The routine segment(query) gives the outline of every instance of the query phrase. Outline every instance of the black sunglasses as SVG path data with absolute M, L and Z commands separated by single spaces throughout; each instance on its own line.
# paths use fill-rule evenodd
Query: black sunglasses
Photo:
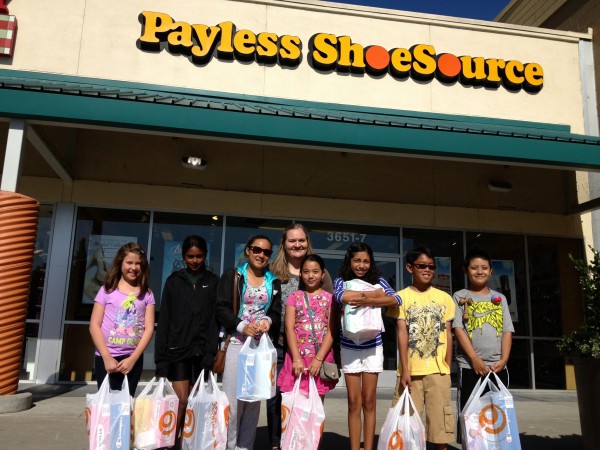
M 252 251 L 253 254 L 260 254 L 262 251 L 266 257 L 270 257 L 273 253 L 273 250 L 271 249 L 264 249 L 260 247 L 250 245 L 252 246 L 248 246 L 248 249 Z
M 411 264 L 412 266 L 417 268 L 420 270 L 430 269 L 432 271 L 436 270 L 437 266 L 434 264 L 426 264 L 420 263 L 418 264 Z

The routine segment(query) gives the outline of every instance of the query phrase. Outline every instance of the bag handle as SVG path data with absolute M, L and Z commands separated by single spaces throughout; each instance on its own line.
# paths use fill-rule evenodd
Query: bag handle
M 200 374 L 196 381 L 196 382 L 190 391 L 188 398 L 188 409 L 191 406 L 193 401 L 194 401 L 198 391 L 201 382 L 204 378 L 204 369 L 203 369 Z

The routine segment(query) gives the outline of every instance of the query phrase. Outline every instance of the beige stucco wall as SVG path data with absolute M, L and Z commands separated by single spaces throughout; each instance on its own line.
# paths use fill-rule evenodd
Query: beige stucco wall
M 581 224 L 580 217 L 520 211 L 505 211 L 492 209 L 405 204 L 386 202 L 351 200 L 240 192 L 229 192 L 216 190 L 123 184 L 88 181 L 78 181 L 67 187 L 57 180 L 33 177 L 22 177 L 21 190 L 42 202 L 66 201 L 84 205 L 139 209 L 144 208 L 160 210 L 216 214 L 227 214 L 254 217 L 276 217 L 399 226 L 474 230 L 581 238 Z
M 13 69 L 50 72 L 107 79 L 113 79 L 215 91 L 453 114 L 460 114 L 572 125 L 572 132 L 583 133 L 583 125 L 578 46 L 579 34 L 537 30 L 514 26 L 317 2 L 254 1 L 215 0 L 209 1 L 173 0 L 141 0 L 133 2 L 114 0 L 56 0 L 49 2 L 12 0 L 9 11 L 19 19 L 19 30 L 14 59 L 8 66 Z M 465 87 L 458 83 L 448 87 L 435 80 L 423 84 L 410 79 L 399 81 L 388 75 L 376 78 L 368 75 L 321 74 L 309 66 L 306 57 L 310 37 L 319 32 L 347 35 L 361 45 L 380 45 L 387 49 L 398 47 L 408 48 L 420 43 L 433 45 L 438 52 L 541 63 L 545 73 L 545 85 L 540 93 L 509 92 L 502 87 L 495 89 Z M 240 29 L 248 29 L 256 33 L 266 31 L 299 36 L 302 40 L 304 59 L 297 69 L 285 69 L 278 66 L 263 66 L 256 63 L 224 62 L 214 59 L 205 66 L 195 66 L 185 56 L 140 51 L 135 44 L 142 31 L 138 16 L 144 10 L 168 13 L 175 20 L 195 24 L 215 25 L 223 21 L 231 21 Z

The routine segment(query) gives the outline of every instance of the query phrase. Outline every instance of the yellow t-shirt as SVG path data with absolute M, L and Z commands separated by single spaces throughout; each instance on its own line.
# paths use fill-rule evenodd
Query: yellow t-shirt
M 450 367 L 445 362 L 447 346 L 446 328 L 449 322 L 453 320 L 455 313 L 455 305 L 450 295 L 438 289 L 432 287 L 424 292 L 419 292 L 407 287 L 398 293 L 402 300 L 402 305 L 396 308 L 388 308 L 388 315 L 397 319 L 406 321 L 408 332 L 408 349 L 409 369 L 412 375 L 426 375 L 434 373 L 450 374 Z M 398 374 L 401 374 L 401 364 L 398 363 Z

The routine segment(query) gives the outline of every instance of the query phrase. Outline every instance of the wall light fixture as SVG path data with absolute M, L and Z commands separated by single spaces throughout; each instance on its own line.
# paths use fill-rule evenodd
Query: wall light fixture
M 182 166 L 186 168 L 198 170 L 203 170 L 206 168 L 207 162 L 206 160 L 200 157 L 192 156 L 184 156 L 181 160 Z

